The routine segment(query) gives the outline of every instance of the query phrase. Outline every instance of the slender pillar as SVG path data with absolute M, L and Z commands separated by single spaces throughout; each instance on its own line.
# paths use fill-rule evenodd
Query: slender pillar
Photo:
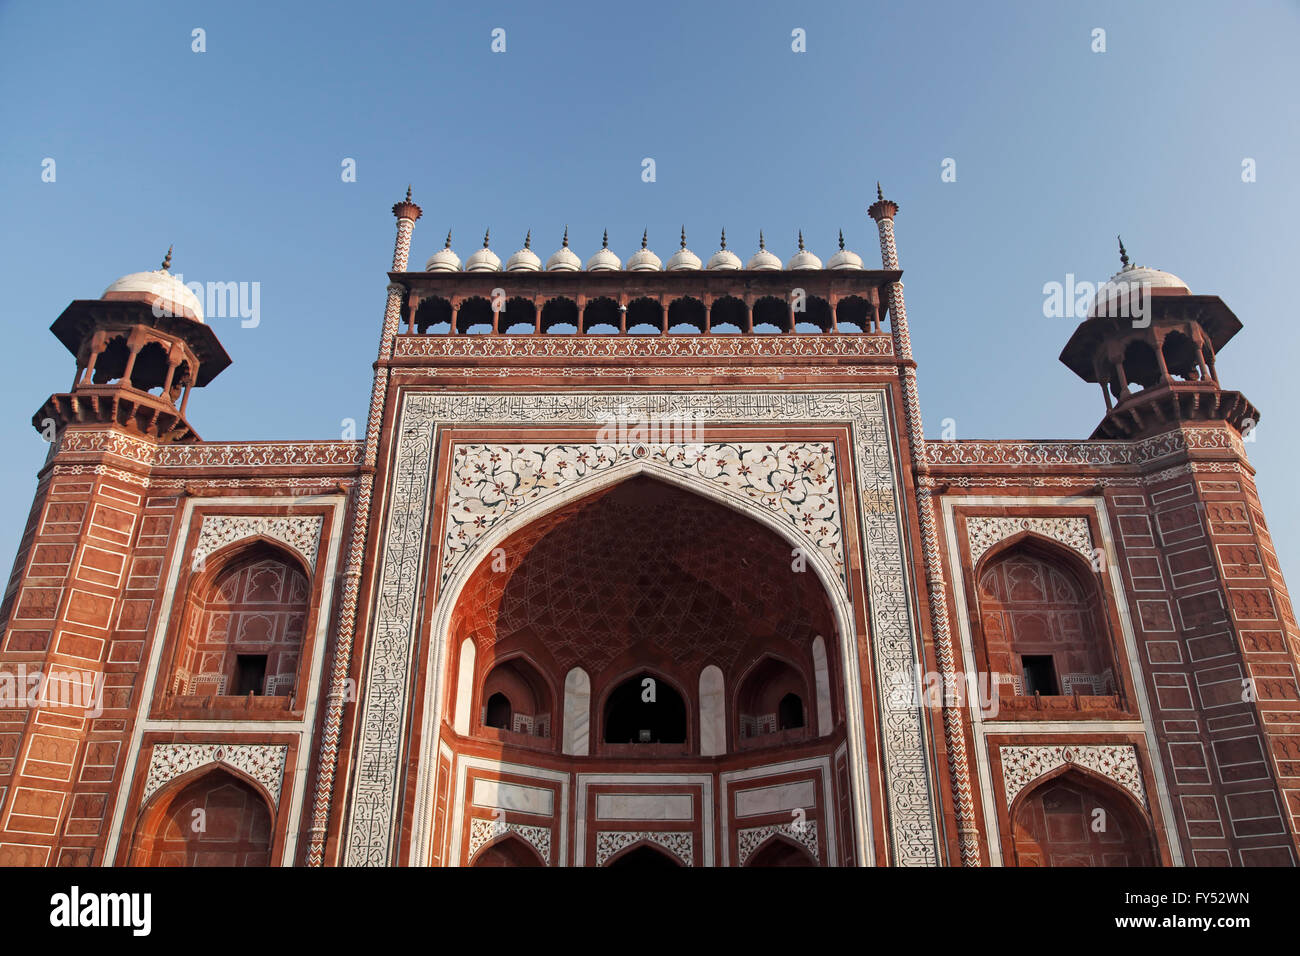
M 376 463 L 380 428 L 386 402 L 389 371 L 387 367 L 400 318 L 403 288 L 395 283 L 389 285 L 378 359 L 376 365 L 363 454 L 362 473 L 356 488 L 356 502 L 347 559 L 341 591 L 337 638 L 325 711 L 307 857 L 308 866 L 322 866 L 337 764 L 343 709 L 346 698 L 356 624 L 359 587 L 368 537 L 374 468 Z M 391 272 L 407 272 L 413 226 L 423 212 L 411 199 L 409 186 L 405 201 L 393 205 L 393 213 L 397 219 L 397 232 Z
M 908 434 L 912 468 L 916 477 L 916 499 L 934 640 L 945 687 L 957 686 L 956 665 L 950 626 L 932 493 L 933 480 L 929 475 L 914 361 L 911 352 L 902 282 L 893 282 L 889 289 L 892 334 L 902 382 L 905 424 Z M 945 694 L 942 716 L 957 819 L 961 863 L 965 866 L 978 866 L 980 862 L 979 833 L 976 822 L 962 715 L 951 695 Z M 868 208 L 868 213 L 878 224 L 883 266 L 886 270 L 897 270 L 899 265 L 892 223 L 899 207 L 896 203 L 884 199 L 878 184 L 878 200 Z

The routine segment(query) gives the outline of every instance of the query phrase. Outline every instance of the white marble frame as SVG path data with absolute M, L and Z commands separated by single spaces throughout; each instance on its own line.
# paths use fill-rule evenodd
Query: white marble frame
M 892 396 L 887 384 L 851 388 L 792 390 L 622 390 L 527 393 L 407 389 L 398 400 L 398 417 L 385 453 L 393 467 L 392 479 L 382 494 L 377 519 L 385 527 L 378 579 L 366 597 L 362 631 L 372 636 L 366 649 L 368 678 L 382 677 L 380 692 L 363 698 L 359 740 L 343 762 L 350 790 L 345 811 L 346 865 L 392 865 L 399 780 L 415 771 L 420 808 L 430 808 L 429 761 L 418 756 L 412 769 L 400 744 L 414 703 L 402 693 L 419 640 L 433 639 L 434 661 L 445 662 L 443 634 L 417 634 L 418 610 L 427 597 L 413 583 L 424 580 L 432 530 L 427 524 L 442 429 L 459 426 L 597 424 L 613 410 L 633 402 L 648 414 L 689 413 L 716 427 L 803 424 L 849 427 L 853 495 L 841 503 L 856 514 L 867 595 L 872 685 L 882 700 L 895 673 L 914 673 L 922 656 L 917 583 L 906 516 L 912 504 L 905 498 Z M 846 697 L 856 840 L 862 865 L 873 856 L 872 822 L 862 814 L 869 772 L 879 781 L 885 797 L 884 834 L 890 858 L 900 865 L 939 865 L 941 855 L 932 730 L 923 712 L 875 707 L 881 765 L 866 765 L 864 699 L 860 682 Z M 837 636 L 845 649 L 846 687 L 860 674 L 857 633 L 845 625 Z M 430 818 L 415 819 L 414 863 L 426 857 Z M 443 675 L 436 672 L 425 691 L 439 701 Z M 744 499 L 717 499 L 745 512 Z M 372 639 L 377 628 L 390 637 L 381 646 Z M 439 726 L 426 705 L 422 718 Z M 367 766 L 364 783 L 357 775 Z M 837 613 L 842 623 L 854 620 Z
M 578 773 L 575 790 L 574 867 L 586 867 L 585 852 L 588 830 L 588 822 L 585 817 L 588 787 L 592 784 L 608 784 L 650 787 L 657 786 L 698 786 L 700 790 L 700 802 L 695 821 L 701 828 L 701 867 L 715 866 L 715 829 L 713 825 L 714 789 L 714 775 L 708 773 L 660 774 L 612 773 Z M 591 821 L 592 835 L 599 831 L 599 821 Z M 645 821 L 648 827 L 654 821 Z
M 342 530 L 347 498 L 344 494 L 285 497 L 242 496 L 186 499 L 175 527 L 180 529 L 174 543 L 171 562 L 138 698 L 140 703 L 125 751 L 122 777 L 117 792 L 102 866 L 113 866 L 120 842 L 131 835 L 123 833 L 128 798 L 142 750 L 142 740 L 145 732 L 204 732 L 213 735 L 212 742 L 219 743 L 221 733 L 282 735 L 297 734 L 298 742 L 281 865 L 294 866 L 302 815 L 307 809 L 309 772 L 313 755 L 312 740 L 318 709 L 323 700 L 322 681 L 329 626 L 331 622 L 338 564 L 343 540 Z M 280 509 L 287 505 L 329 506 L 330 539 L 320 579 L 321 591 L 312 661 L 303 694 L 299 697 L 304 707 L 301 721 L 170 719 L 150 719 L 166 635 L 175 603 L 181 569 L 189 560 L 188 540 L 195 507 L 226 507 L 251 505 Z
M 963 495 L 941 498 L 945 543 L 948 555 L 963 662 L 968 674 L 977 672 L 969 608 L 966 598 L 965 573 L 958 545 L 956 507 L 1014 508 L 1023 517 L 1040 517 L 1044 507 L 1091 507 L 1095 514 L 1120 624 L 1121 637 L 1140 717 L 1139 721 L 987 721 L 976 707 L 967 712 L 975 742 L 974 754 L 991 866 L 1004 865 L 999 827 L 994 823 L 1001 818 L 992 774 L 988 737 L 995 734 L 1081 734 L 1080 743 L 1095 742 L 1097 733 L 1130 734 L 1141 733 L 1146 737 L 1148 760 L 1174 866 L 1183 866 L 1184 862 L 1146 690 L 1126 593 L 1104 498 L 1100 496 L 1047 496 L 1039 497 Z M 1052 542 L 1068 549 L 1068 545 Z
M 469 769 L 489 770 L 536 781 L 546 781 L 558 784 L 559 804 L 551 822 L 552 832 L 559 835 L 553 842 L 555 862 L 547 861 L 547 866 L 566 867 L 569 820 L 570 773 L 467 755 L 455 755 L 452 777 L 455 792 L 448 801 L 451 815 L 447 822 L 450 833 L 447 853 L 442 865 L 459 867 L 462 848 L 465 839 L 468 804 L 466 799 Z
M 826 866 L 835 866 L 838 859 L 838 814 L 833 779 L 833 754 L 829 756 L 817 756 L 779 763 L 763 765 L 738 771 L 720 773 L 720 822 L 724 839 L 721 854 L 721 866 L 731 866 L 729 841 L 724 838 L 729 829 L 730 791 L 737 789 L 736 784 L 748 780 L 804 770 L 814 770 L 820 773 L 822 786 L 823 804 L 819 818 L 823 824 L 822 831 L 825 840 Z M 870 861 L 862 865 L 875 865 Z

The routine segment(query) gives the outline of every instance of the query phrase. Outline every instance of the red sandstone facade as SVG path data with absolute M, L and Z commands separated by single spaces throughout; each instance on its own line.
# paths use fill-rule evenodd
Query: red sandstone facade
M 207 384 L 230 360 L 164 271 L 69 306 L 53 330 L 78 360 L 74 383 L 33 417 L 53 440 L 1 612 L 0 863 L 32 865 L 843 866 L 864 865 L 1294 865 L 1300 828 L 1300 703 L 1296 624 L 1242 443 L 1258 414 L 1240 394 L 1220 389 L 1215 356 L 1241 325 L 1220 300 L 1162 280 L 1148 294 L 1146 323 L 1095 316 L 1081 324 L 1061 360 L 1106 394 L 1106 417 L 1088 441 L 925 441 L 889 200 L 873 203 L 884 267 L 864 270 L 845 259 L 676 267 L 565 266 L 501 271 L 479 253 L 459 268 L 407 269 L 417 207 L 408 197 L 394 207 L 398 229 L 367 432 L 360 442 L 218 443 L 201 441 L 187 419 L 190 388 Z M 24 677 L 40 674 L 50 693 L 23 698 Z

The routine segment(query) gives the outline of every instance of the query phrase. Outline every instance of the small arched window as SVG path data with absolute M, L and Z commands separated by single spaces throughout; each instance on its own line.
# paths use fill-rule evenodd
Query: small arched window
M 604 742 L 619 744 L 666 744 L 685 743 L 687 738 L 687 718 L 685 702 L 679 693 L 665 681 L 649 674 L 642 674 L 621 683 L 610 695 L 605 706 Z
M 789 664 L 768 656 L 751 669 L 742 680 L 738 697 L 738 738 L 741 742 L 754 741 L 757 746 L 760 739 L 775 734 L 805 729 L 807 725 L 805 706 L 806 684 L 800 673 Z
M 778 729 L 782 731 L 795 728 L 801 728 L 805 726 L 803 702 L 797 694 L 787 693 L 780 701 L 778 709 Z
M 488 672 L 482 687 L 482 723 L 484 727 L 534 737 L 549 738 L 551 734 L 552 697 L 550 687 L 535 668 L 524 658 L 516 657 L 497 664 Z
M 485 726 L 509 730 L 511 728 L 511 705 L 509 699 L 502 693 L 497 692 L 490 697 L 487 704 L 485 722 Z

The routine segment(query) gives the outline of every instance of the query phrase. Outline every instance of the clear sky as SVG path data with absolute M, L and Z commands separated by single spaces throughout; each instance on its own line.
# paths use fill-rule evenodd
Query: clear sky
M 410 182 L 425 214 L 416 227 L 411 261 L 422 264 L 450 230 L 463 259 L 491 226 L 494 250 L 506 259 L 530 228 L 542 259 L 558 246 L 564 225 L 584 260 L 608 227 L 611 248 L 626 259 L 648 226 L 651 246 L 667 259 L 684 222 L 692 250 L 707 259 L 725 226 L 731 248 L 747 259 L 762 227 L 772 250 L 788 258 L 800 228 L 813 252 L 829 257 L 838 229 L 871 266 L 880 263 L 874 224 L 865 215 L 877 178 L 900 207 L 897 233 L 927 433 L 936 438 L 951 418 L 958 438 L 1085 438 L 1104 414 L 1098 387 L 1080 382 L 1056 359 L 1077 320 L 1043 317 L 1045 282 L 1104 279 L 1117 269 L 1116 233 L 1138 263 L 1176 272 L 1196 292 L 1220 294 L 1246 326 L 1219 358 L 1220 379 L 1260 407 L 1263 421 L 1248 448 L 1285 571 L 1300 588 L 1300 510 L 1291 476 L 1299 468 L 1295 224 L 1300 221 L 1300 11 L 1294 3 L 613 3 L 68 4 L 0 2 L 0 268 L 4 297 L 0 560 L 8 573 L 47 446 L 28 421 L 49 393 L 69 387 L 75 364 L 47 328 L 71 299 L 96 297 L 116 276 L 157 267 L 170 243 L 186 280 L 260 282 L 260 324 L 212 319 L 234 365 L 189 402 L 190 421 L 207 440 L 337 438 L 349 417 L 363 429 L 395 228 L 390 208 Z M 493 29 L 505 29 L 505 52 L 492 52 Z M 343 182 L 343 160 L 356 160 L 356 182 Z M 206 53 L 192 51 L 194 29 L 205 30 Z M 642 181 L 644 158 L 655 160 L 656 182 Z M 805 30 L 806 52 L 793 52 L 793 30 Z M 44 160 L 54 159 L 55 182 L 42 181 Z M 1255 182 L 1242 182 L 1244 160 L 1254 160 Z M 946 158 L 955 161 L 955 182 L 941 179 Z M 1096 28 L 1105 30 L 1105 52 L 1093 52 Z

